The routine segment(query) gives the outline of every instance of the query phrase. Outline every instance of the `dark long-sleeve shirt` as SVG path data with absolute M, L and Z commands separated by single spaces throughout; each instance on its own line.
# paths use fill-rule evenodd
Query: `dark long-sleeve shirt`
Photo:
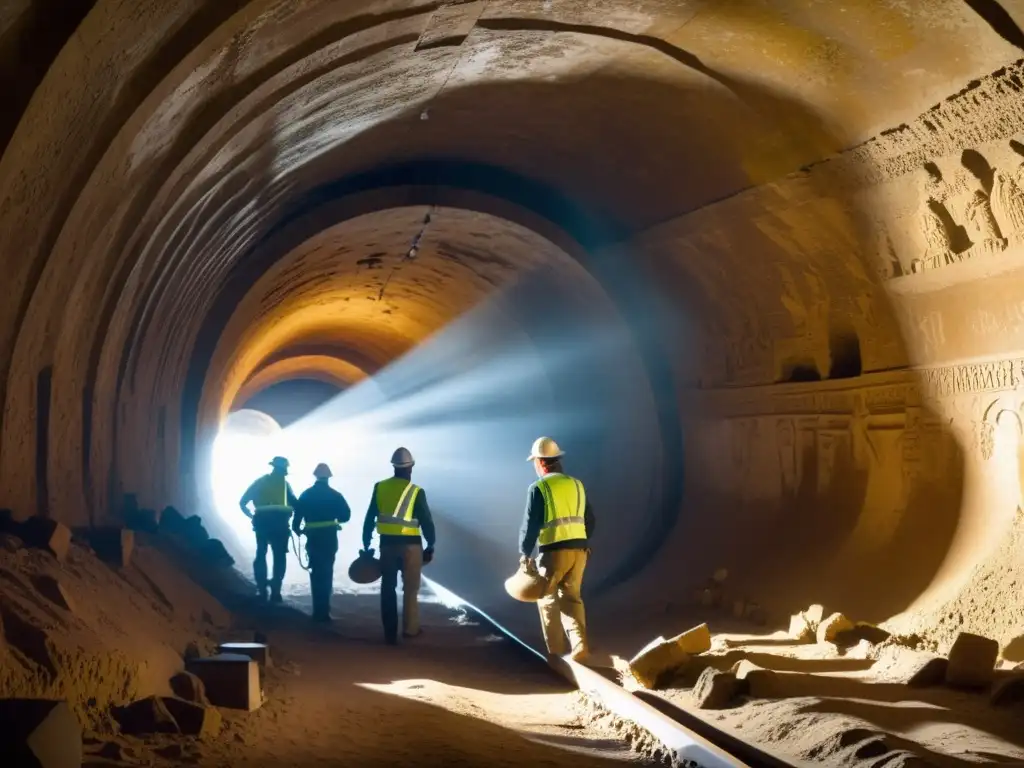
M 529 487 L 526 507 L 520 533 L 520 552 L 527 557 L 531 556 L 535 547 L 545 520 L 545 506 L 543 494 L 538 484 L 534 483 Z M 538 551 L 543 552 L 564 549 L 586 549 L 595 529 L 595 518 L 589 497 L 585 503 L 584 518 L 587 539 L 575 539 L 562 541 L 540 546 Z
M 427 548 L 433 548 L 435 543 L 435 529 L 430 510 L 428 505 L 425 491 L 421 488 L 417 494 L 413 507 L 413 518 L 419 521 L 421 534 L 426 543 Z M 377 504 L 375 487 L 370 500 L 363 527 L 363 547 L 369 549 L 377 520 L 380 513 Z M 421 536 L 381 535 L 380 540 L 381 546 L 392 544 L 404 545 L 420 543 Z
M 294 516 L 292 522 L 293 529 L 298 531 L 304 519 L 307 523 L 325 522 L 335 520 L 339 523 L 348 523 L 351 518 L 351 510 L 346 500 L 342 494 L 330 486 L 326 480 L 318 480 L 314 485 L 304 491 L 300 496 L 294 506 Z

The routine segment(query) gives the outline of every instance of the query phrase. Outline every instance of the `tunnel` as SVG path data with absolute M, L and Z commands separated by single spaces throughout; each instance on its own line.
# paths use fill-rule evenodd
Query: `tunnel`
M 814 604 L 946 656 L 961 635 L 986 638 L 1003 669 L 1024 661 L 1024 500 L 1024 109 L 1024 2 L 934 0 L 928 4 L 751 0 L 357 0 L 11 1 L 0 7 L 0 55 L 7 103 L 0 124 L 4 297 L 0 311 L 0 503 L 17 522 L 43 518 L 80 533 L 122 525 L 125 503 L 197 517 L 248 579 L 254 543 L 237 499 L 276 454 L 287 456 L 296 495 L 311 484 L 314 466 L 326 461 L 353 514 L 342 531 L 334 584 L 339 595 L 364 593 L 344 572 L 361 545 L 363 517 L 375 482 L 390 476 L 392 450 L 408 447 L 437 525 L 436 555 L 423 577 L 541 648 L 536 608 L 509 599 L 503 583 L 517 567 L 533 440 L 550 435 L 565 452 L 565 471 L 584 483 L 596 517 L 583 592 L 595 645 L 627 659 L 652 640 L 703 622 L 781 630 Z M 308 592 L 308 575 L 290 564 L 288 594 Z

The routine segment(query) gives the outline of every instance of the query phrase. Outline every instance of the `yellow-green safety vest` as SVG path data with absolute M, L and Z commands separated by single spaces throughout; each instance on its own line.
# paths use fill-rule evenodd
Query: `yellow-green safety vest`
M 393 477 L 376 484 L 374 492 L 378 511 L 376 529 L 379 536 L 420 536 L 420 522 L 413 517 L 414 507 L 420 488 L 404 478 Z
M 259 480 L 255 494 L 254 503 L 257 514 L 263 513 L 286 512 L 290 513 L 292 510 L 287 497 L 287 483 L 284 475 L 276 475 L 271 473 L 264 476 Z
M 545 513 L 544 522 L 539 535 L 538 544 L 543 546 L 570 540 L 587 539 L 584 513 L 586 502 L 585 489 L 580 481 L 560 473 L 552 473 L 545 476 L 536 482 L 544 500 Z

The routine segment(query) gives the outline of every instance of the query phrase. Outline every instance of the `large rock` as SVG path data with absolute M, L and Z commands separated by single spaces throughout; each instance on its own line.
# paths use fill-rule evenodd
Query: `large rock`
M 990 694 L 990 703 L 994 706 L 1006 706 L 1019 704 L 1024 701 L 1024 674 L 1014 673 L 996 682 Z
M 739 684 L 735 675 L 709 667 L 702 672 L 692 692 L 692 696 L 696 707 L 702 709 L 721 709 L 729 705 L 736 696 L 739 690 Z
M 998 641 L 969 633 L 962 633 L 956 638 L 948 656 L 948 666 L 946 672 L 946 683 L 952 687 L 969 688 L 985 688 L 991 684 L 994 676 L 994 670 L 999 651 Z
M 710 650 L 711 646 L 711 635 L 707 624 L 701 624 L 682 633 L 672 638 L 669 642 L 675 642 L 679 647 L 682 652 L 688 655 L 696 655 Z
M 822 605 L 818 604 L 813 604 L 806 609 L 803 613 L 812 630 L 816 632 L 818 627 L 824 619 L 824 609 Z
M 162 534 L 181 534 L 185 526 L 185 520 L 178 510 L 172 506 L 167 506 L 161 513 L 159 517 L 159 532 Z
M 83 760 L 83 745 L 80 725 L 65 701 L 30 699 L 2 699 L 0 705 L 0 761 L 3 765 L 19 768 L 80 768 Z
M 228 567 L 232 566 L 235 562 L 234 558 L 228 553 L 225 546 L 221 540 L 214 538 L 210 538 L 202 544 L 201 551 L 204 560 L 211 565 L 218 566 Z
M 122 707 L 114 707 L 113 716 L 120 726 L 123 733 L 135 736 L 163 733 L 181 733 L 177 722 L 165 705 L 162 698 L 155 696 L 151 696 Z
M 71 530 L 60 522 L 47 518 L 35 516 L 23 522 L 19 529 L 19 535 L 27 546 L 50 551 L 59 561 L 65 560 L 71 544 L 72 536 Z
M 193 515 L 184 520 L 181 535 L 191 544 L 197 548 L 202 548 L 210 538 L 209 534 L 203 525 L 201 516 Z
M 815 638 L 815 632 L 809 623 L 805 614 L 802 612 L 791 616 L 788 634 L 793 640 L 802 643 L 807 643 L 812 642 Z
M 232 654 L 219 654 L 211 657 L 189 659 L 186 663 L 186 669 L 201 679 L 204 684 L 208 698 L 215 706 L 252 711 L 260 707 L 262 703 L 259 668 L 258 664 L 247 656 Z
M 182 734 L 207 739 L 217 736 L 221 729 L 222 721 L 222 716 L 216 709 L 173 697 L 163 697 L 162 702 L 176 722 Z
M 639 684 L 648 689 L 655 689 L 666 676 L 679 670 L 686 666 L 690 659 L 690 655 L 685 652 L 678 642 L 659 637 L 639 652 L 634 658 L 629 661 L 629 669 Z
M 941 657 L 923 657 L 916 661 L 914 665 L 909 671 L 906 684 L 910 687 L 915 688 L 933 687 L 941 684 L 945 681 L 948 665 L 948 660 Z
M 115 527 L 99 527 L 91 530 L 88 537 L 89 543 L 100 560 L 120 568 L 124 568 L 130 565 L 135 542 L 134 531 L 127 528 Z
M 816 635 L 818 643 L 834 643 L 840 633 L 849 631 L 855 628 L 853 622 L 844 615 L 838 612 L 832 614 L 826 619 L 820 622 L 817 627 Z
M 170 679 L 170 686 L 176 697 L 192 703 L 204 706 L 208 705 L 209 701 L 205 692 L 205 687 L 201 679 L 194 675 L 188 672 L 182 672 L 177 674 Z
M 778 676 L 774 671 L 762 668 L 748 660 L 741 660 L 732 667 L 731 671 L 737 681 L 737 693 L 752 696 L 758 698 L 772 698 L 779 695 Z

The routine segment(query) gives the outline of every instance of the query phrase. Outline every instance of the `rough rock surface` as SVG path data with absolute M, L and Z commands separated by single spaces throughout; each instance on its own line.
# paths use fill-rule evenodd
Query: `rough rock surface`
M 739 691 L 739 683 L 736 676 L 729 672 L 725 672 L 710 668 L 706 668 L 701 674 L 692 692 L 694 705 L 701 709 L 720 709 L 730 704 Z
M 840 633 L 852 631 L 856 628 L 853 622 L 841 613 L 833 613 L 829 617 L 818 624 L 816 632 L 818 643 L 835 642 Z

